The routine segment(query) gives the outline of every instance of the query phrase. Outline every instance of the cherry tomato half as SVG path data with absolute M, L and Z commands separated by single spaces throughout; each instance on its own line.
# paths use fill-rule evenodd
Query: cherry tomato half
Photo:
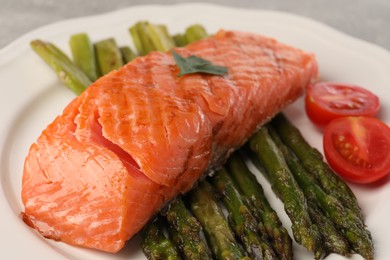
M 329 164 L 339 175 L 352 182 L 361 183 L 370 183 L 378 180 L 390 173 L 390 128 L 384 123 L 376 118 L 368 117 L 345 117 L 333 120 L 327 126 L 324 131 L 324 138 L 323 143 L 325 156 Z
M 320 82 L 320 83 L 309 85 L 307 89 L 305 103 L 306 112 L 311 121 L 321 128 L 325 127 L 330 121 L 336 118 L 348 116 L 375 116 L 379 110 L 380 105 L 379 98 L 369 91 L 360 87 L 350 84 L 326 82 Z

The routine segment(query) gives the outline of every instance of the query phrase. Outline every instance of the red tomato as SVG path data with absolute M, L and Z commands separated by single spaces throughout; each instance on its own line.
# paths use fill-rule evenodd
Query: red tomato
M 332 120 L 336 118 L 348 116 L 375 116 L 379 110 L 380 105 L 378 97 L 372 93 L 360 87 L 348 84 L 327 82 L 322 82 L 309 86 L 307 89 L 305 102 L 306 112 L 311 121 L 321 128 L 327 125 Z
M 339 175 L 352 182 L 361 183 L 370 183 L 378 180 L 390 173 L 390 128 L 384 123 L 376 118 L 368 117 L 345 117 L 336 119 L 328 124 L 324 131 L 324 139 L 323 143 L 325 156 L 329 164 Z

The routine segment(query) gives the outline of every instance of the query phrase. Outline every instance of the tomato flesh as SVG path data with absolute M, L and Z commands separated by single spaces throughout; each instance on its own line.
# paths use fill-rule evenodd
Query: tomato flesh
M 360 87 L 350 84 L 326 82 L 321 82 L 316 84 L 308 86 L 306 94 L 305 104 L 306 112 L 311 121 L 321 128 L 325 127 L 330 121 L 336 118 L 348 116 L 374 116 L 378 113 L 380 105 L 379 98 L 369 91 Z
M 325 156 L 330 166 L 340 175 L 348 181 L 359 183 L 369 183 L 374 182 L 384 177 L 390 173 L 390 128 L 384 123 L 376 118 L 368 117 L 344 117 L 332 121 L 324 130 L 324 139 L 323 143 Z

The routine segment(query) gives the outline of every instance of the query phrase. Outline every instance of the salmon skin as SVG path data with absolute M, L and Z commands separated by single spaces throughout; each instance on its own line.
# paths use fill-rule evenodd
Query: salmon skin
M 229 72 L 222 76 L 209 75 L 200 73 L 178 77 L 179 69 L 170 53 L 154 52 L 139 58 L 121 68 L 99 79 L 64 109 L 63 114 L 57 117 L 42 133 L 36 142 L 32 144 L 25 162 L 22 183 L 22 200 L 26 210 L 21 214 L 25 222 L 46 237 L 73 245 L 97 249 L 114 253 L 119 251 L 131 237 L 135 235 L 162 206 L 176 196 L 191 189 L 204 174 L 221 165 L 230 153 L 239 147 L 263 124 L 302 94 L 306 85 L 317 76 L 317 64 L 314 56 L 266 37 L 244 32 L 221 30 L 212 37 L 174 50 L 184 57 L 194 55 L 210 61 L 214 64 L 227 67 Z

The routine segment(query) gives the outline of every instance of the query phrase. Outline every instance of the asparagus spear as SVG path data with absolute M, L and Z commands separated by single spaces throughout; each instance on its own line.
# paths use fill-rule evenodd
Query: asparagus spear
M 213 176 L 212 183 L 215 189 L 220 195 L 229 214 L 229 221 L 231 226 L 244 245 L 249 256 L 253 259 L 275 259 L 275 254 L 269 243 L 264 235 L 258 233 L 258 225 L 256 220 L 250 211 L 233 180 L 225 169 L 221 169 Z
M 186 40 L 189 43 L 191 43 L 202 39 L 207 37 L 208 36 L 207 32 L 203 26 L 198 24 L 194 24 L 186 28 L 185 34 Z
M 322 241 L 324 246 L 324 248 L 327 254 L 332 253 L 339 254 L 345 256 L 350 256 L 351 250 L 349 244 L 347 240 L 340 232 L 333 222 L 329 218 L 325 216 L 321 209 L 313 201 L 309 201 L 308 205 L 309 211 L 310 216 L 312 220 L 318 227 L 322 237 Z
M 317 200 L 320 207 L 326 214 L 340 229 L 349 242 L 354 252 L 355 252 L 363 256 L 364 258 L 369 260 L 374 259 L 373 252 L 373 245 L 371 237 L 370 232 L 365 229 L 364 225 L 361 221 L 350 209 L 343 207 L 339 201 L 335 198 L 330 195 L 325 194 L 318 186 L 312 186 L 311 191 Z
M 132 37 L 137 50 L 141 55 L 145 55 L 152 51 L 166 51 L 171 49 L 176 46 L 173 38 L 169 35 L 167 27 L 163 25 L 158 25 L 150 23 L 146 21 L 142 21 L 135 24 L 129 28 L 130 33 Z
M 56 73 L 62 82 L 64 82 L 66 86 L 78 95 L 88 87 L 92 83 L 83 71 L 82 71 L 70 60 L 68 56 L 59 49 L 52 43 L 44 42 L 40 40 L 35 40 L 31 42 L 32 48 Z
M 172 239 L 183 254 L 186 259 L 197 259 L 201 260 L 212 259 L 211 252 L 205 240 L 202 238 L 200 233 L 202 228 L 200 224 L 194 216 L 190 212 L 186 207 L 182 199 L 181 198 L 177 198 L 169 205 L 166 217 L 168 223 L 169 231 L 171 235 Z
M 69 42 L 70 47 L 73 58 L 75 65 L 79 67 L 88 77 L 93 83 L 98 77 L 96 65 L 95 53 L 94 52 L 93 47 L 87 34 L 85 33 L 78 33 L 80 34 L 75 34 L 70 37 Z
M 361 255 L 366 259 L 374 259 L 373 254 L 373 245 L 370 233 L 365 228 L 361 220 L 349 209 L 344 207 L 337 199 L 332 196 L 327 194 L 321 189 L 317 185 L 313 185 L 309 178 L 307 180 L 307 176 L 302 174 L 303 175 L 297 175 L 297 179 L 306 190 L 310 197 L 317 201 L 318 205 L 341 231 L 351 246 L 353 251 Z M 329 243 L 329 239 L 333 239 L 336 237 L 332 236 L 327 238 Z M 337 240 L 336 243 L 340 241 L 341 240 Z M 341 254 L 343 252 L 337 252 Z
M 125 64 L 131 61 L 137 57 L 137 56 L 130 47 L 126 46 L 122 46 L 124 47 L 120 47 L 119 49 L 122 56 L 122 60 L 124 64 Z
M 373 259 L 373 245 L 370 234 L 364 227 L 362 220 L 348 208 L 343 206 L 341 202 L 330 194 L 326 194 L 316 182 L 312 175 L 306 171 L 301 162 L 287 148 L 283 146 L 279 137 L 274 132 L 273 137 L 275 141 L 279 146 L 285 157 L 288 164 L 301 188 L 304 190 L 306 196 L 313 204 L 317 203 L 319 207 L 326 215 L 329 218 L 336 224 L 350 244 L 353 250 L 367 259 Z M 322 237 L 328 246 L 330 251 L 345 255 L 349 255 L 349 247 L 344 238 L 338 233 L 337 229 L 331 230 L 329 224 L 322 230 L 328 234 Z M 324 220 L 321 221 L 325 224 Z
M 111 38 L 107 38 L 109 39 L 102 40 L 94 44 L 98 66 L 101 75 L 105 75 L 113 70 L 118 69 L 123 65 L 122 57 L 118 47 L 117 46 L 115 39 Z
M 259 223 L 262 233 L 267 233 L 268 236 L 276 254 L 278 255 L 279 259 L 293 259 L 292 241 L 287 231 L 283 226 L 277 214 L 271 206 L 266 198 L 262 187 L 258 182 L 255 176 L 249 170 L 242 157 L 239 153 L 235 153 L 227 160 L 227 166 L 231 175 L 245 197 L 249 204 L 254 216 L 255 216 Z
M 272 120 L 271 124 L 278 133 L 283 141 L 296 155 L 307 170 L 317 178 L 321 187 L 326 193 L 331 194 L 336 198 L 342 202 L 344 206 L 350 208 L 354 214 L 363 220 L 357 199 L 347 184 L 338 177 L 324 161 L 321 153 L 309 145 L 303 137 L 298 129 L 293 125 L 289 121 L 283 114 L 279 114 Z
M 140 55 L 145 55 L 154 50 L 155 50 L 155 48 L 150 38 L 147 33 L 147 29 L 146 28 L 149 23 L 145 21 L 140 21 L 135 24 L 129 28 L 129 31 L 131 35 L 137 50 Z
M 180 33 L 179 34 L 175 34 L 173 37 L 173 39 L 175 43 L 175 45 L 179 47 L 183 47 L 183 46 L 187 45 L 187 40 L 185 35 Z
M 320 234 L 316 225 L 312 222 L 308 212 L 307 203 L 305 198 L 288 167 L 282 155 L 269 135 L 267 128 L 263 127 L 250 139 L 250 148 L 258 157 L 267 172 L 269 179 L 276 194 L 280 197 L 284 204 L 285 210 L 292 223 L 292 229 L 295 240 L 300 244 L 307 248 L 309 251 L 314 252 L 316 258 L 320 258 L 322 254 L 322 249 L 320 243 Z
M 312 186 L 316 186 L 320 189 L 314 177 L 308 173 L 299 160 L 284 144 L 276 132 L 272 127 L 267 127 L 274 141 L 282 153 L 287 163 L 287 164 L 294 176 L 304 193 L 309 203 L 309 212 L 313 222 L 317 225 L 322 236 L 322 240 L 325 248 L 328 253 L 335 253 L 346 256 L 350 255 L 350 247 L 346 239 L 339 231 L 330 219 L 324 216 L 323 212 L 317 207 L 317 199 L 312 190 Z
M 194 24 L 196 25 L 192 25 L 187 28 L 184 34 L 179 33 L 174 35 L 173 37 L 174 43 L 175 41 L 176 46 L 181 47 L 193 42 L 200 40 L 204 38 L 208 37 L 208 34 L 204 27 L 198 24 Z
M 215 257 L 219 259 L 241 259 L 245 258 L 245 254 L 240 246 L 237 242 L 234 235 L 217 202 L 215 196 L 212 186 L 206 181 L 202 181 L 197 188 L 190 191 L 188 198 L 192 212 L 201 224 L 202 225 L 212 251 Z
M 175 43 L 173 39 L 169 34 L 167 29 L 166 26 L 162 25 L 156 25 L 149 23 L 146 26 L 146 30 L 147 34 L 151 41 L 153 45 L 153 49 L 159 51 L 166 51 L 172 49 L 175 45 Z
M 353 214 L 350 209 L 346 208 L 335 198 L 331 194 L 327 194 L 314 182 L 309 173 L 306 172 L 299 161 L 293 159 L 288 159 L 290 168 L 292 168 L 297 181 L 305 192 L 310 201 L 318 203 L 319 206 L 332 221 L 337 225 L 351 245 L 353 250 L 367 259 L 373 259 L 373 246 L 370 234 L 365 228 L 360 218 Z M 337 230 L 325 230 L 329 235 L 323 236 L 324 240 L 328 244 L 328 248 L 331 252 L 335 252 L 344 255 L 349 255 L 349 247 L 344 240 L 338 233 Z
M 158 217 L 153 220 L 143 229 L 141 233 L 142 237 L 142 248 L 144 252 L 148 259 L 158 260 L 162 259 L 173 260 L 177 260 L 181 259 L 181 258 L 176 248 L 171 240 L 165 237 L 161 228 L 162 226 L 161 221 Z

